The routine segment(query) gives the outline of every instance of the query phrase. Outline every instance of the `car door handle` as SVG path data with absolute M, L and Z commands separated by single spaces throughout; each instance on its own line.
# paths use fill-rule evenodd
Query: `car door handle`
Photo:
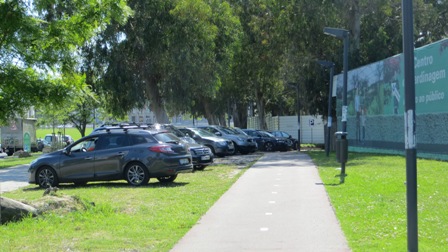
M 124 157 L 126 153 L 124 152 L 118 152 L 118 153 L 117 157 L 118 156 Z
M 93 157 L 86 157 L 85 160 L 93 160 Z

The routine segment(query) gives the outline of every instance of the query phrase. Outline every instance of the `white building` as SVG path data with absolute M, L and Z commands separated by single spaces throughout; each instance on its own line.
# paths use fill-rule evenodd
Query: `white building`
M 155 114 L 150 110 L 149 106 L 146 106 L 142 109 L 134 109 L 128 114 L 128 118 L 130 122 L 141 123 L 154 123 L 158 122 L 156 120 Z

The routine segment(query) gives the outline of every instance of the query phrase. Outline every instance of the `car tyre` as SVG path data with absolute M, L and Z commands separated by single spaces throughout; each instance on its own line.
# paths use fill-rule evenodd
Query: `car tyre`
M 264 146 L 264 149 L 269 152 L 275 151 L 274 150 L 274 146 L 272 142 L 266 142 Z
M 148 184 L 150 177 L 149 178 L 149 173 L 146 167 L 140 163 L 131 163 L 126 166 L 125 171 L 125 178 L 127 182 L 131 185 L 135 186 L 139 186 Z
M 177 177 L 177 175 L 170 175 L 172 176 L 157 177 L 157 179 L 159 182 L 166 183 L 173 182 Z
M 59 182 L 56 172 L 50 167 L 46 166 L 41 168 L 40 168 L 36 174 L 36 180 L 41 188 L 55 187 L 56 186 L 60 183 Z

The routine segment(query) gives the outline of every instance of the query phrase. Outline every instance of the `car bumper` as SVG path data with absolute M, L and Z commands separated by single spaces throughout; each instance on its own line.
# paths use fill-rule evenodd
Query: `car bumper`
M 254 152 L 258 150 L 258 146 L 255 144 L 250 144 L 248 145 L 238 145 L 238 149 L 239 151 L 248 152 Z
M 276 146 L 276 150 L 287 150 L 291 147 L 285 142 L 281 142 L 283 143 L 277 143 Z
M 222 147 L 215 147 L 215 153 L 218 155 L 230 155 L 234 153 L 235 152 L 235 148 L 233 146 L 231 147 L 226 146 Z
M 202 156 L 193 156 L 193 164 L 194 166 L 205 165 L 209 165 L 213 163 L 213 156 L 211 155 L 204 155 Z

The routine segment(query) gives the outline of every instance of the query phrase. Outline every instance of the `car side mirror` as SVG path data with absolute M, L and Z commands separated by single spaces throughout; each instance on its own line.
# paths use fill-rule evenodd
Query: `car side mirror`
M 62 151 L 63 154 L 68 155 L 70 154 L 70 150 L 66 148 L 65 147 Z
M 223 136 L 222 135 L 220 132 L 216 132 L 215 135 L 219 136 Z

